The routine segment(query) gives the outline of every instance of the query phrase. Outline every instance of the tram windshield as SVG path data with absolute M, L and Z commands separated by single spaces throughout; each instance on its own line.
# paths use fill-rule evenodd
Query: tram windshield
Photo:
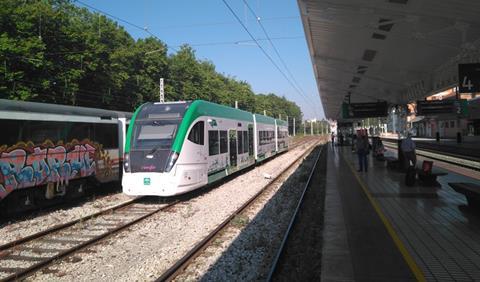
M 155 150 L 170 149 L 171 146 L 176 134 L 180 121 L 178 120 L 161 120 L 159 121 L 155 120 L 153 121 L 148 121 L 140 122 L 135 126 L 134 133 L 134 148 L 144 150 Z

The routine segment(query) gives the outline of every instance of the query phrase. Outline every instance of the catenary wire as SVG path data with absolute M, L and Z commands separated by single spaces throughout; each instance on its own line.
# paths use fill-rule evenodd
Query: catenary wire
M 304 100 L 307 104 L 311 106 L 310 102 L 309 102 L 307 97 L 300 92 L 298 90 L 292 82 L 287 76 L 281 69 L 273 59 L 258 42 L 249 30 L 243 23 L 241 20 L 232 8 L 226 1 L 227 0 L 221 0 L 230 11 L 236 19 L 238 22 L 248 34 L 262 52 L 267 58 L 281 74 L 287 81 L 292 87 Z M 315 107 L 312 106 L 312 108 L 315 113 Z
M 248 9 L 252 14 L 255 18 L 260 26 L 266 38 L 269 42 L 280 61 L 292 80 L 299 91 L 303 93 L 306 97 L 307 95 L 305 92 L 300 86 L 283 59 L 275 45 L 273 43 L 271 38 L 260 20 L 260 18 L 251 7 L 246 0 L 243 0 L 243 1 Z M 316 116 L 318 116 L 318 112 L 315 110 L 314 112 Z

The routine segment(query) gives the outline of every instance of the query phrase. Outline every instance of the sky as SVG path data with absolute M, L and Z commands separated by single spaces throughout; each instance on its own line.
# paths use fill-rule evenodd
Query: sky
M 82 0 L 74 2 L 78 6 L 107 13 L 130 33 L 135 39 L 148 37 L 153 34 L 169 46 L 169 53 L 175 52 L 181 44 L 189 44 L 194 48 L 198 59 L 211 61 L 216 67 L 217 72 L 249 83 L 256 94 L 265 94 L 272 93 L 285 97 L 300 106 L 305 119 L 324 118 L 324 114 L 320 100 L 298 7 L 296 0 L 246 0 L 248 6 L 241 0 L 100 0 Z M 251 35 L 257 41 L 261 48 L 252 40 Z M 255 13 L 259 20 L 254 16 L 250 9 Z M 273 48 L 267 38 L 271 39 Z M 236 16 L 230 10 L 228 6 L 232 9 Z M 146 31 L 138 27 L 143 27 Z

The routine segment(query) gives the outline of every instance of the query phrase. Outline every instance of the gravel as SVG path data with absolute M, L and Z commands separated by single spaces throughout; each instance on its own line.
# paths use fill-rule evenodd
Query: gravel
M 222 235 L 217 238 L 181 275 L 177 277 L 175 281 L 195 281 L 199 280 L 206 281 L 263 281 L 267 278 L 273 260 L 276 254 L 307 179 L 315 158 L 315 152 L 303 162 L 302 166 L 283 183 L 278 184 L 243 214 L 244 219 L 232 223 Z M 292 170 L 298 169 L 295 166 Z
M 165 212 L 161 212 L 134 226 L 91 247 L 85 249 L 66 259 L 58 261 L 53 265 L 26 280 L 45 281 L 89 281 L 93 280 L 122 281 L 151 281 L 157 278 L 234 211 L 269 182 L 263 175 L 268 174 L 274 177 L 284 168 L 305 151 L 307 146 L 301 146 L 277 157 L 270 161 L 233 179 L 190 200 L 179 204 Z M 244 259 L 254 261 L 261 259 L 258 255 L 264 254 L 268 248 L 268 242 L 273 238 L 268 231 L 270 227 L 268 223 L 265 228 L 266 232 L 263 241 L 267 247 L 259 247 L 255 251 L 245 255 Z M 239 218 L 238 223 L 241 227 L 246 223 Z M 267 217 L 275 218 L 276 214 L 271 214 Z M 261 204 L 258 208 L 262 210 Z
M 0 226 L 0 244 L 5 244 L 10 242 L 47 229 L 57 225 L 65 223 L 97 212 L 133 199 L 134 198 L 120 193 L 109 195 L 86 202 L 79 206 L 58 210 L 46 213 L 32 219 L 20 220 L 19 221 L 6 223 Z

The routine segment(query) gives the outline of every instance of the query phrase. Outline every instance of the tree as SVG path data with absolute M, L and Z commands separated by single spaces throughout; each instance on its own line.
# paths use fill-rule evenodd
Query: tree
M 217 72 L 213 62 L 198 60 L 195 55 L 195 50 L 190 46 L 184 44 L 175 54 L 167 55 L 168 46 L 160 40 L 152 37 L 135 40 L 117 23 L 102 15 L 74 5 L 68 0 L 23 1 L 3 0 L 0 4 L 0 61 L 3 70 L 0 76 L 0 98 L 95 107 L 117 110 L 132 111 L 141 104 L 148 101 L 158 101 L 159 85 L 160 77 L 165 79 L 166 101 L 202 99 L 233 107 L 237 100 L 239 108 L 247 111 L 261 113 L 266 110 L 268 115 L 276 117 L 294 117 L 300 123 L 302 115 L 300 110 L 296 104 L 272 93 L 265 95 L 255 95 L 248 83 Z

